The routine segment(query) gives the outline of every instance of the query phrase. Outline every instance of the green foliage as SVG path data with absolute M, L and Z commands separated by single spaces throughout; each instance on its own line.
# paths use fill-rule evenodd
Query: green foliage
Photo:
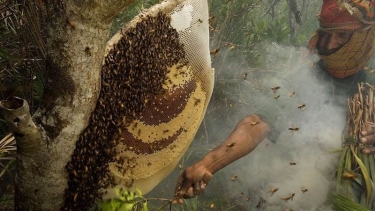
M 329 199 L 334 205 L 334 207 L 336 211 L 369 211 L 371 210 L 367 208 L 345 197 L 339 194 L 331 194 L 329 195 Z
M 148 211 L 147 201 L 146 199 L 142 197 L 142 195 L 141 191 L 137 189 L 137 192 L 135 192 L 128 190 L 121 189 L 117 189 L 116 192 L 117 198 L 114 198 L 106 200 L 100 203 L 99 206 L 100 210 L 105 211 Z
M 267 39 L 275 41 L 277 43 L 286 43 L 289 38 L 289 35 L 290 29 L 288 25 L 288 21 L 287 16 L 286 16 L 281 17 L 281 18 L 269 23 L 267 27 L 265 29 L 265 33 L 263 34 L 267 35 L 262 39 Z
M 318 26 L 318 21 L 315 14 L 319 13 L 321 0 L 305 1 L 297 1 L 299 10 L 301 15 L 302 25 L 297 24 L 294 16 L 291 12 L 287 1 L 275 0 L 270 1 L 248 0 L 209 0 L 210 15 L 212 18 L 210 22 L 210 38 L 212 49 L 226 49 L 226 46 L 236 45 L 236 49 L 227 53 L 225 59 L 233 58 L 237 60 L 245 60 L 252 64 L 252 67 L 260 67 L 265 63 L 264 58 L 265 58 L 264 43 L 269 43 L 271 42 L 282 45 L 306 46 L 311 36 Z M 213 66 L 217 66 L 214 60 Z

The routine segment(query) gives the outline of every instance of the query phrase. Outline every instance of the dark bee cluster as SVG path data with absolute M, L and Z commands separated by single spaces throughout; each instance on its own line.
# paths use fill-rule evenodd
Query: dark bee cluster
M 109 163 L 115 161 L 116 148 L 122 128 L 136 118 L 156 96 L 163 91 L 162 86 L 166 79 L 167 68 L 178 63 L 186 63 L 183 47 L 180 43 L 177 31 L 170 26 L 170 18 L 161 12 L 155 17 L 143 16 L 134 28 L 122 32 L 122 37 L 113 47 L 106 57 L 101 73 L 101 88 L 99 98 L 95 110 L 90 118 L 89 125 L 81 135 L 70 161 L 66 166 L 69 176 L 68 188 L 65 193 L 65 203 L 62 210 L 88 210 L 94 204 L 96 199 L 100 199 L 102 195 L 100 189 L 114 185 L 114 181 L 109 175 Z M 123 122 L 124 116 L 127 121 Z

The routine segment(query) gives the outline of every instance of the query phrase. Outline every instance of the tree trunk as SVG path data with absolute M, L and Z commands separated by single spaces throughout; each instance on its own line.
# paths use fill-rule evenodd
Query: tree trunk
M 64 192 L 68 185 L 68 179 L 65 167 L 74 149 L 79 136 L 87 125 L 91 114 L 95 107 L 100 88 L 100 74 L 105 48 L 113 18 L 125 7 L 134 1 L 111 0 L 103 1 L 98 0 L 80 1 L 73 0 L 57 1 L 49 0 L 45 2 L 47 14 L 47 52 L 48 50 L 45 75 L 47 80 L 42 104 L 39 110 L 31 117 L 27 102 L 18 98 L 13 98 L 0 102 L 0 107 L 7 122 L 17 141 L 17 154 L 15 186 L 15 210 L 60 210 L 64 202 Z

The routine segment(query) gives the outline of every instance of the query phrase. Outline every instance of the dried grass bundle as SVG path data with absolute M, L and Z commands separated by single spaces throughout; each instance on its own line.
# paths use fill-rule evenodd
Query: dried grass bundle
M 343 146 L 340 157 L 336 180 L 335 189 L 329 198 L 333 202 L 335 210 L 373 210 L 375 199 L 375 189 L 373 181 L 375 180 L 375 164 L 374 155 L 365 155 L 360 152 L 364 145 L 359 143 L 360 137 L 361 137 L 360 132 L 366 128 L 375 126 L 374 122 L 375 116 L 374 111 L 375 109 L 374 86 L 368 84 L 360 83 L 358 86 L 358 92 L 350 99 L 348 99 L 348 109 L 346 126 L 343 135 Z

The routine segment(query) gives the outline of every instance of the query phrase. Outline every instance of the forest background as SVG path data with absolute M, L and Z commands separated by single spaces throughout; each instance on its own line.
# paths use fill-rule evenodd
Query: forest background
M 181 162 L 182 169 L 195 161 L 227 136 L 239 119 L 252 111 L 252 105 L 256 104 L 256 95 L 249 94 L 245 96 L 238 92 L 238 86 L 247 86 L 249 93 L 260 91 L 262 85 L 257 79 L 264 74 L 274 74 L 280 66 L 276 66 L 269 60 L 279 60 L 278 65 L 291 56 L 286 54 L 270 58 L 270 52 L 282 46 L 292 49 L 298 49 L 306 46 L 311 36 L 318 27 L 317 15 L 320 10 L 321 0 L 209 0 L 210 20 L 210 45 L 212 65 L 215 70 L 215 85 L 213 95 L 204 119 L 193 143 Z M 5 99 L 12 96 L 18 96 L 27 100 L 30 105 L 31 114 L 37 109 L 44 91 L 44 84 L 47 79 L 42 73 L 45 66 L 46 48 L 44 40 L 46 34 L 43 10 L 37 8 L 41 5 L 39 1 L 19 0 L 0 0 L 0 99 Z M 189 210 L 198 206 L 203 209 L 210 210 L 213 206 L 220 210 L 244 209 L 249 206 L 249 197 L 241 190 L 224 193 L 220 191 L 222 184 L 230 184 L 241 180 L 229 167 L 226 171 L 233 177 L 228 178 L 227 174 L 216 176 L 210 185 L 209 192 L 198 199 L 191 200 L 184 207 L 174 208 Z M 14 169 L 13 163 L 15 150 L 14 142 L 10 142 L 5 145 L 0 144 L 0 207 L 12 207 L 12 180 Z M 119 28 L 145 8 L 154 5 L 158 1 L 140 0 L 118 16 L 113 25 L 112 34 Z M 170 197 L 179 169 L 176 171 L 153 191 L 151 195 Z M 0 138 L 5 137 L 9 132 L 4 120 L 0 117 Z M 252 196 L 252 206 L 256 207 L 260 199 Z M 218 127 L 223 131 L 217 134 Z M 168 191 L 168 193 L 162 193 L 161 189 Z

